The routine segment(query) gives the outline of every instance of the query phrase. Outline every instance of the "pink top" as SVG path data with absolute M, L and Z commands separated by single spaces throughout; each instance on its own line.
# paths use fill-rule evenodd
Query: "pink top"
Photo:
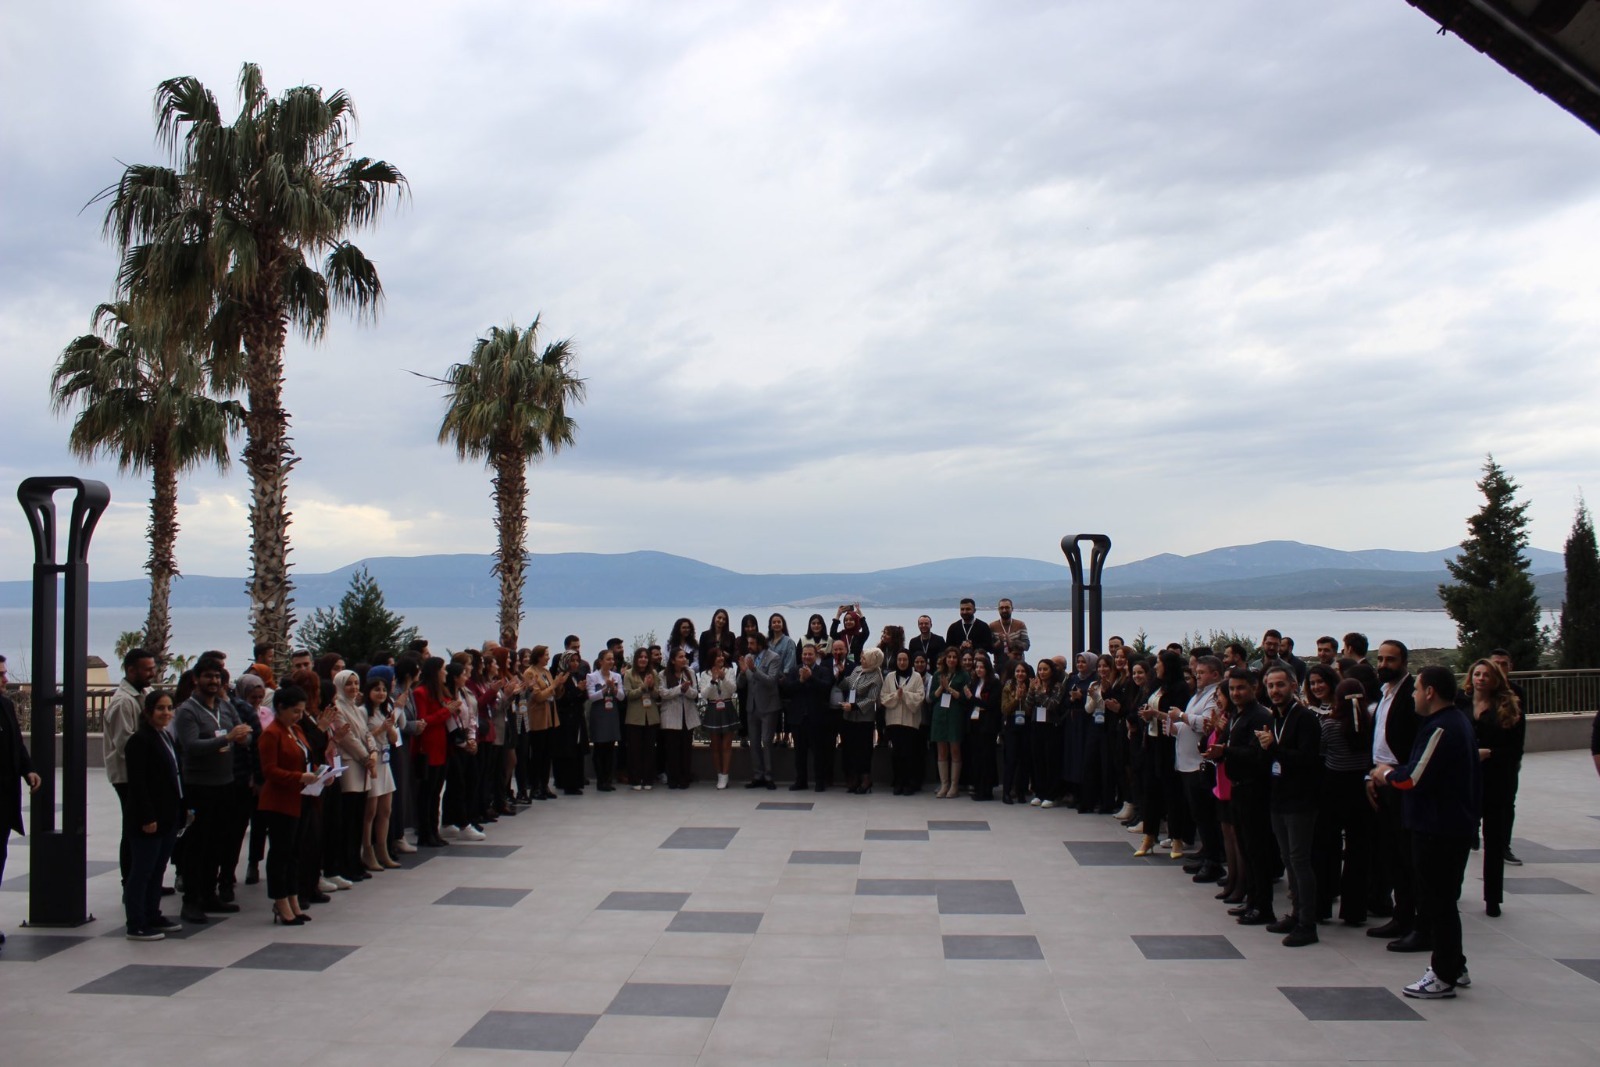
M 1231 800 L 1231 781 L 1228 777 L 1224 764 L 1219 761 L 1216 765 L 1216 783 L 1213 789 L 1213 793 L 1216 798 L 1223 801 Z M 1219 743 L 1219 734 L 1214 730 L 1207 738 L 1207 747 Z

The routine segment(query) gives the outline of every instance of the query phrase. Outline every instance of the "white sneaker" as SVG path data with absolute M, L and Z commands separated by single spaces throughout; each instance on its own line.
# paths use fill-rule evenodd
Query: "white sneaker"
M 728 788 L 729 779 L 729 775 L 719 773 L 717 776 L 716 788 L 720 790 L 724 790 Z
M 319 883 L 318 889 L 325 894 L 340 890 L 349 890 L 353 884 L 336 875 L 330 875 L 323 878 Z
M 1046 799 L 1041 802 L 1039 806 L 1043 809 L 1052 809 L 1055 805 L 1052 800 Z
M 1043 805 L 1042 797 L 1036 796 L 1030 800 L 1030 806 L 1039 807 Z
M 1402 991 L 1405 996 L 1417 999 L 1446 999 L 1456 997 L 1455 986 L 1444 982 L 1436 976 L 1432 968 L 1428 968 L 1417 982 L 1404 987 Z
M 634 791 L 642 791 L 645 787 L 640 784 L 635 784 L 630 788 Z
M 460 829 L 460 835 L 462 839 L 473 841 L 481 841 L 486 840 L 486 834 L 470 825 Z
M 412 854 L 417 852 L 417 848 L 406 840 L 403 837 L 394 843 L 393 851 L 404 854 Z
M 1121 809 L 1112 816 L 1119 822 L 1125 821 L 1131 818 L 1134 812 L 1134 808 L 1131 802 L 1125 802 Z
M 1471 984 L 1471 979 L 1467 970 L 1464 968 L 1456 983 L 1456 988 L 1470 988 Z
M 649 791 L 653 790 L 653 785 L 647 783 L 642 786 L 643 790 Z
M 453 839 L 459 836 L 459 828 L 449 825 L 440 826 L 439 833 L 440 836 L 447 839 Z

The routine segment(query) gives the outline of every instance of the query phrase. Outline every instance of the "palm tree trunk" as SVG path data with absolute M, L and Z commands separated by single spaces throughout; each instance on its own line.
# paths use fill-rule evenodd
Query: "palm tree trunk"
M 500 450 L 494 460 L 493 496 L 496 509 L 495 523 L 498 539 L 492 572 L 500 582 L 500 606 L 499 613 L 500 645 L 515 650 L 523 613 L 522 606 L 525 566 L 527 475 L 527 459 L 515 450 Z
M 282 312 L 274 308 L 267 315 L 252 316 L 244 338 L 246 356 L 245 379 L 247 393 L 246 438 L 243 459 L 251 481 L 250 525 L 251 536 L 249 588 L 253 641 L 271 647 L 269 662 L 286 676 L 293 615 L 289 566 L 287 491 L 289 470 L 298 462 L 287 435 L 289 420 L 282 403 L 283 351 L 288 326 Z
M 167 442 L 158 438 L 153 448 L 152 478 L 153 488 L 148 534 L 150 553 L 147 569 L 151 583 L 148 612 L 144 630 L 143 647 L 153 654 L 157 664 L 164 668 L 167 661 L 170 632 L 169 608 L 171 583 L 177 572 L 175 561 L 175 542 L 178 531 L 177 510 L 177 468 L 168 455 Z

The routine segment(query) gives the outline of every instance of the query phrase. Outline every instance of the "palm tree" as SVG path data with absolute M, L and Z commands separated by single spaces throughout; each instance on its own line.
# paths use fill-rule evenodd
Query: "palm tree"
M 148 572 L 152 586 L 142 642 L 163 663 L 170 635 L 169 598 L 172 579 L 178 575 L 174 550 L 178 527 L 177 481 L 180 474 L 208 462 L 225 471 L 229 462 L 229 436 L 238 429 L 244 414 L 239 403 L 210 396 L 214 384 L 180 328 L 162 320 L 150 309 L 126 300 L 100 305 L 92 319 L 93 332 L 74 339 L 62 352 L 52 378 L 53 409 L 59 412 L 78 406 L 68 443 L 73 453 L 87 460 L 100 453 L 114 458 L 121 473 L 150 473 L 153 489 L 150 507 Z
M 469 361 L 453 365 L 440 382 L 448 388 L 447 407 L 439 433 L 440 444 L 453 443 L 461 459 L 482 459 L 495 474 L 492 480 L 498 541 L 492 571 L 500 582 L 500 644 L 515 649 L 521 619 L 526 553 L 527 468 L 531 463 L 574 443 L 578 425 L 567 413 L 568 405 L 582 402 L 586 382 L 573 374 L 575 355 L 570 338 L 537 348 L 538 316 L 527 329 L 494 327 L 475 343 Z
M 287 475 L 298 460 L 288 438 L 289 413 L 283 407 L 284 347 L 291 325 L 311 341 L 322 337 L 334 304 L 374 316 L 383 292 L 375 266 L 345 236 L 374 223 L 391 196 L 404 195 L 407 181 L 393 165 L 352 154 L 355 112 L 347 94 L 304 85 L 270 97 L 257 65 L 246 63 L 239 78 L 240 110 L 232 123 L 225 123 L 214 95 L 192 76 L 162 82 L 155 94 L 158 140 L 173 150 L 174 166 L 134 165 L 96 199 L 108 200 L 105 228 L 123 251 L 121 282 L 134 297 L 149 295 L 172 307 L 209 313 L 210 363 L 221 381 L 243 383 L 248 404 L 243 458 L 251 481 L 251 607 L 253 641 L 271 646 L 275 660 L 285 659 L 293 620 L 288 558 Z

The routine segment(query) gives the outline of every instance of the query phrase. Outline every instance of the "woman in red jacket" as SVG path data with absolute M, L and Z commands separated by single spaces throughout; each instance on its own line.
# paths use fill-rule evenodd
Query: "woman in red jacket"
M 418 816 L 417 845 L 424 847 L 443 847 L 446 843 L 439 833 L 441 799 L 446 777 L 449 724 L 459 704 L 446 695 L 444 684 L 445 661 L 439 657 L 431 657 L 422 664 L 419 684 L 414 693 L 414 702 L 421 731 L 416 740 L 421 776 L 421 809 Z
M 294 684 L 286 684 L 274 692 L 274 720 L 263 731 L 257 746 L 264 783 L 256 807 L 266 817 L 269 848 L 266 861 L 267 890 L 273 902 L 275 924 L 303 925 L 311 919 L 301 911 L 296 888 L 296 862 L 300 844 L 302 789 L 318 778 L 311 770 L 311 746 L 297 724 L 305 710 L 306 693 Z

